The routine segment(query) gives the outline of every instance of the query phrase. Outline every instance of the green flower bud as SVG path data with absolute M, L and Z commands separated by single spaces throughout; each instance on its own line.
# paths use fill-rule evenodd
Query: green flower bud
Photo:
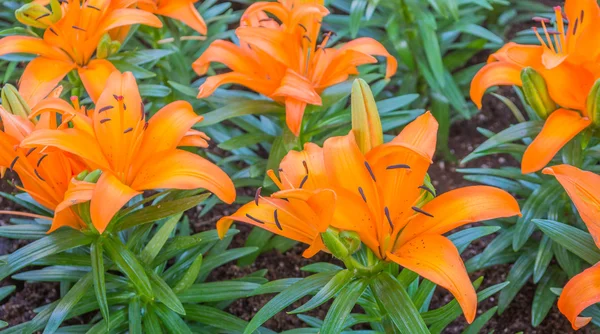
M 351 231 L 343 231 L 339 233 L 339 237 L 341 241 L 344 245 L 350 254 L 352 254 L 359 250 L 361 246 L 361 241 L 359 236 L 358 233 Z
M 557 109 L 556 103 L 552 99 L 548 91 L 546 83 L 543 77 L 532 68 L 530 67 L 526 67 L 521 72 L 522 85 L 525 98 L 530 107 L 543 119 L 547 119 L 548 115 Z
M 0 96 L 2 100 L 2 107 L 7 111 L 12 114 L 26 118 L 31 114 L 31 110 L 26 102 L 19 93 L 17 89 L 13 86 L 7 83 L 2 89 Z
M 15 11 L 15 16 L 18 21 L 25 25 L 37 28 L 45 29 L 54 23 L 56 23 L 62 16 L 62 11 L 58 0 L 53 0 L 49 3 L 51 4 L 51 9 L 37 3 L 29 3 L 24 5 Z
M 348 250 L 342 241 L 340 240 L 339 231 L 334 228 L 330 227 L 327 231 L 321 234 L 322 239 L 325 245 L 332 254 L 337 258 L 342 259 L 346 258 L 349 254 Z
M 86 177 L 88 176 L 89 172 L 88 170 L 85 170 L 81 172 L 74 178 L 79 181 L 83 181 L 85 178 Z
M 96 55 L 97 59 L 104 59 L 118 52 L 122 44 L 118 40 L 113 41 L 108 34 L 104 34 L 101 39 L 98 45 Z
M 381 122 L 376 104 L 371 90 L 367 83 L 361 79 L 356 79 L 353 84 L 351 96 L 351 106 L 352 128 L 358 145 L 361 151 L 364 155 L 374 147 L 383 144 L 383 134 Z
M 84 177 L 83 181 L 92 183 L 96 183 L 102 174 L 102 170 L 98 169 L 91 172 Z
M 595 83 L 590 92 L 587 98 L 586 105 L 586 110 L 587 116 L 591 119 L 594 126 L 596 127 L 600 127 L 600 78 Z

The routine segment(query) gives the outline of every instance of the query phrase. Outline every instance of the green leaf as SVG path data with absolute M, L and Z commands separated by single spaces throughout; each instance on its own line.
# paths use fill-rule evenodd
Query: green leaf
M 549 235 L 544 235 L 541 241 L 537 252 L 535 261 L 533 279 L 534 283 L 538 283 L 544 274 L 549 264 L 553 257 L 552 246 L 552 240 L 547 236 Z
M 587 233 L 574 227 L 556 221 L 541 219 L 534 219 L 533 221 L 540 229 L 543 233 L 549 237 L 555 242 L 559 244 L 579 257 L 590 264 L 594 264 L 600 261 L 600 250 L 596 247 L 592 237 Z
M 163 333 L 163 331 L 161 326 L 160 321 L 156 313 L 152 307 L 147 307 L 145 312 L 143 316 L 143 326 L 147 333 Z
M 204 280 L 212 270 L 228 262 L 233 261 L 247 255 L 257 251 L 257 247 L 243 247 L 239 248 L 228 250 L 216 255 L 210 255 L 204 258 L 204 262 L 200 270 L 199 276 L 198 280 Z
M 196 280 L 200 272 L 201 267 L 203 260 L 203 255 L 200 253 L 192 263 L 181 279 L 177 283 L 173 289 L 174 294 L 179 294 L 186 291 L 187 289 L 191 287 Z M 180 298 L 181 301 L 181 295 Z
M 327 301 L 332 298 L 350 282 L 353 276 L 352 272 L 346 269 L 338 272 L 323 288 L 319 290 L 317 294 L 311 298 L 308 302 L 292 311 L 288 314 L 294 314 L 306 312 L 311 310 L 321 305 Z
M 125 245 L 118 239 L 112 236 L 111 236 L 104 239 L 104 248 L 109 256 L 117 265 L 120 269 L 131 281 L 138 292 L 143 296 L 152 299 L 154 295 L 150 281 L 145 272 L 144 268 L 131 251 L 125 247 Z
M 195 304 L 186 304 L 185 307 L 186 313 L 185 317 L 186 319 L 204 324 L 220 329 L 233 333 L 239 333 L 244 331 L 248 323 L 226 312 L 212 307 Z M 270 334 L 275 332 L 270 330 L 262 328 L 255 330 L 259 333 Z
M 318 263 L 313 263 L 300 268 L 302 271 L 309 272 L 318 273 L 330 271 L 339 271 L 343 269 L 342 267 L 326 262 L 320 262 Z
M 154 205 L 142 208 L 143 209 L 136 210 L 124 216 L 117 218 L 115 225 L 115 230 L 119 231 L 128 229 L 132 227 L 153 222 L 181 212 L 184 212 L 198 205 L 203 201 L 210 196 L 210 193 L 206 193 L 195 196 L 182 198 L 169 201 L 162 201 Z
M 326 272 L 313 275 L 303 279 L 293 284 L 288 288 L 280 293 L 272 299 L 257 312 L 244 331 L 245 334 L 249 334 L 254 332 L 258 328 L 266 321 L 271 318 L 276 314 L 299 299 L 325 286 L 331 279 L 335 273 L 331 272 Z
M 44 208 L 34 203 L 23 199 L 19 196 L 15 196 L 4 192 L 0 192 L 0 196 L 9 200 L 10 201 L 15 203 L 34 213 L 49 217 L 50 220 L 53 215 L 51 212 Z
M 253 133 L 248 133 L 239 135 L 231 138 L 223 142 L 218 145 L 219 148 L 225 150 L 230 151 L 255 145 L 264 142 L 272 142 L 274 138 L 273 136 L 266 133 L 258 132 Z
M 153 308 L 156 312 L 156 313 L 164 325 L 168 332 L 176 334 L 193 334 L 185 322 L 175 313 L 162 305 L 157 305 Z M 186 310 L 183 310 L 184 315 Z
M 536 289 L 532 306 L 532 318 L 531 322 L 533 327 L 540 325 L 547 315 L 558 297 L 549 289 L 556 287 L 562 287 L 568 278 L 565 273 L 556 267 L 551 267 L 542 278 Z
M 201 128 L 213 125 L 234 117 L 237 117 L 245 115 L 274 113 L 283 113 L 284 111 L 282 106 L 273 101 L 267 100 L 245 100 L 243 101 L 230 103 L 223 107 L 204 114 L 204 120 L 196 126 Z
M 506 279 L 511 283 L 507 288 L 502 290 L 498 299 L 498 313 L 502 314 L 514 298 L 519 291 L 526 283 L 533 273 L 533 267 L 535 260 L 535 254 L 527 252 L 524 252 L 519 258 L 512 267 Z
M 448 238 L 452 241 L 459 251 L 461 253 L 475 240 L 480 238 L 491 234 L 497 232 L 501 228 L 498 226 L 480 226 L 467 229 L 451 234 Z
M 176 226 L 184 212 L 180 212 L 169 217 L 162 225 L 146 245 L 146 247 L 141 251 L 140 258 L 141 262 L 146 263 L 150 263 L 154 260 L 161 250 L 171 235 Z
M 480 255 L 478 263 L 481 267 L 485 266 L 490 259 L 496 255 L 510 247 L 514 238 L 514 228 L 510 227 L 512 228 L 505 229 L 491 241 Z
M 368 286 L 371 279 L 363 278 L 345 284 L 344 288 L 343 288 L 335 299 L 328 311 L 321 329 L 322 333 L 340 333 L 344 327 L 344 323 L 358 300 Z
M 8 255 L 6 259 L 6 264 L 0 265 L 0 279 L 3 279 L 20 269 L 30 264 L 47 256 L 65 251 L 66 250 L 92 243 L 93 237 L 72 229 L 61 229 L 43 238 L 33 242 Z
M 289 278 L 285 279 L 281 279 L 269 282 L 263 285 L 251 293 L 250 296 L 254 296 L 258 295 L 265 294 L 279 293 L 285 290 L 294 284 L 302 280 L 302 278 Z
M 12 225 L 0 226 L 0 237 L 3 237 L 13 239 L 32 240 L 36 240 L 45 237 L 49 228 L 47 225 L 27 224 L 19 225 Z
M 105 328 L 116 328 L 123 324 L 127 319 L 127 310 L 126 308 L 113 312 L 110 316 L 110 320 L 107 325 L 105 319 L 101 320 L 89 330 L 86 334 L 103 334 L 107 332 Z
M 179 299 L 184 303 L 203 303 L 233 300 L 246 297 L 258 288 L 260 287 L 260 284 L 242 281 L 222 281 L 218 282 L 211 282 L 194 284 L 185 291 L 178 294 Z
M 100 238 L 91 244 L 90 252 L 92 265 L 93 281 L 95 295 L 99 305 L 100 311 L 104 319 L 108 322 L 109 320 L 109 310 L 106 293 L 105 274 L 103 252 L 103 247 Z
M 401 333 L 413 334 L 420 333 L 430 333 L 422 318 L 402 284 L 395 278 L 386 272 L 382 272 L 371 282 L 370 286 L 375 297 L 381 305 L 383 310 L 387 311 L 389 317 Z
M 136 297 L 131 300 L 128 307 L 128 312 L 129 334 L 142 334 L 142 316 L 140 299 Z M 150 328 L 145 329 L 150 331 Z
M 16 287 L 15 285 L 9 285 L 0 288 L 0 301 L 1 301 L 7 297 L 9 295 L 15 291 Z
M 84 295 L 92 286 L 93 282 L 92 273 L 89 273 L 80 280 L 68 291 L 64 297 L 60 299 L 57 305 L 54 309 L 46 325 L 43 334 L 55 332 L 66 318 L 71 310 L 81 299 Z
M 462 333 L 463 334 L 475 334 L 480 333 L 483 328 L 486 324 L 495 314 L 498 308 L 497 306 L 494 306 L 483 314 L 477 317 Z
M 146 273 L 147 274 L 154 293 L 157 299 L 173 311 L 179 314 L 184 314 L 185 312 L 182 303 L 169 286 L 160 276 L 153 271 L 147 268 Z
M 162 85 L 148 84 L 140 84 L 139 87 L 139 91 L 141 96 L 146 97 L 166 97 L 171 93 L 171 89 L 167 87 Z

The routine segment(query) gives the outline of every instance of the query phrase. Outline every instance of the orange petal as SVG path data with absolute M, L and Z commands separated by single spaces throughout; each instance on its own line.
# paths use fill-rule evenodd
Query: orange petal
M 226 203 L 230 204 L 235 200 L 236 194 L 234 185 L 230 178 L 221 169 L 211 162 L 195 154 L 181 150 L 173 150 L 169 151 L 158 152 L 151 158 L 147 160 L 136 175 L 131 187 L 135 189 L 142 190 L 159 189 L 163 188 L 170 189 L 192 189 L 203 188 L 213 193 Z
M 285 99 L 286 113 L 286 124 L 291 132 L 297 137 L 299 136 L 302 128 L 302 124 L 303 118 L 307 103 L 297 100 L 297 99 L 289 97 Z
M 235 72 L 246 73 L 252 73 L 255 71 L 260 70 L 260 66 L 246 51 L 246 49 L 240 47 L 231 42 L 223 40 L 215 40 L 192 65 L 193 68 L 198 75 L 204 75 L 208 70 L 210 62 L 218 62 L 223 64 Z
M 419 153 L 430 160 L 432 159 L 436 149 L 437 133 L 439 125 L 437 121 L 429 111 L 420 116 L 406 126 L 397 137 L 392 140 L 392 142 L 402 144 Z
M 115 28 L 137 24 L 142 24 L 154 27 L 162 27 L 162 22 L 153 14 L 142 10 L 125 8 L 126 9 L 117 9 L 109 12 L 103 19 L 98 28 L 98 32 L 106 32 Z
M 67 226 L 76 229 L 81 229 L 85 226 L 83 226 L 80 218 L 76 216 L 70 208 L 65 209 L 59 212 L 55 212 L 50 229 L 46 233 L 50 233 L 60 228 L 60 227 Z
M 541 45 L 521 45 L 513 42 L 509 42 L 496 52 L 489 57 L 488 64 L 496 61 L 503 62 L 507 62 L 518 66 L 522 68 L 530 66 L 537 68 L 541 67 L 541 59 L 544 49 Z
M 0 119 L 2 123 L 3 128 L 3 132 L 12 137 L 18 141 L 22 141 L 26 137 L 34 130 L 34 124 L 27 119 L 23 117 L 16 115 L 10 113 L 0 106 Z
M 288 68 L 285 75 L 281 81 L 281 85 L 272 95 L 274 96 L 291 97 L 299 101 L 315 105 L 321 105 L 322 101 L 320 95 L 315 90 L 311 82 L 307 78 Z
M 69 185 L 68 189 L 64 195 L 64 200 L 56 207 L 55 212 L 59 212 L 73 205 L 89 201 L 92 199 L 93 192 L 97 184 L 88 182 L 80 181 L 73 179 Z
M 522 82 L 520 74 L 522 69 L 520 66 L 505 62 L 493 62 L 486 65 L 475 75 L 471 83 L 470 94 L 471 99 L 479 109 L 481 109 L 483 96 L 487 89 L 493 86 L 504 85 L 516 85 L 521 86 Z
M 304 201 L 310 208 L 317 218 L 315 226 L 320 233 L 325 232 L 330 225 L 335 212 L 336 193 L 330 189 L 320 189 L 312 191 L 301 189 L 291 189 L 289 190 L 284 190 L 273 194 L 272 197 L 291 200 L 294 199 Z
M 205 22 L 193 4 L 198 0 L 170 0 L 160 2 L 160 5 L 155 13 L 161 15 L 173 18 L 184 23 L 201 34 L 206 35 L 207 31 L 207 27 Z
M 321 238 L 317 237 L 318 238 L 315 238 L 313 242 L 301 255 L 305 258 L 311 258 L 319 252 L 322 251 L 328 252 L 328 251 Z
M 521 215 L 518 203 L 509 193 L 497 188 L 486 186 L 471 186 L 453 190 L 443 194 L 432 200 L 422 207 L 422 210 L 432 215 L 432 218 L 424 214 L 419 214 L 411 221 L 407 225 L 400 235 L 397 244 L 401 245 L 426 234 L 433 234 L 440 235 L 466 224 L 492 219 Z
M 571 323 L 573 329 L 576 330 L 588 324 L 593 319 L 590 317 L 579 317 L 579 314 L 584 311 L 587 307 L 600 302 L 600 286 L 598 283 L 600 280 L 600 266 L 597 264 L 592 267 L 585 270 L 571 279 L 564 287 L 557 303 L 560 312 L 564 314 Z
M 216 89 L 222 85 L 229 84 L 236 84 L 241 85 L 262 94 L 266 96 L 270 96 L 276 88 L 273 81 L 236 72 L 231 72 L 222 74 L 210 76 L 206 80 L 199 88 L 198 98 L 205 98 L 213 94 Z
M 99 179 L 93 192 L 90 205 L 90 214 L 94 225 L 99 232 L 103 233 L 114 216 L 127 202 L 140 193 L 123 184 L 122 182 L 109 172 L 104 172 Z
M 191 130 L 187 131 L 183 138 L 180 141 L 177 146 L 182 147 L 188 146 L 193 147 L 208 148 L 209 146 L 208 140 L 209 142 L 210 138 L 203 132 L 191 129 Z
M 78 72 L 83 84 L 91 99 L 95 102 L 97 101 L 106 86 L 109 75 L 117 70 L 112 63 L 105 59 L 95 59 L 89 62 L 87 66 L 79 68 Z
M 578 112 L 563 109 L 559 109 L 550 114 L 543 127 L 542 130 L 526 150 L 523 156 L 522 163 L 522 172 L 526 174 L 538 171 L 547 165 L 561 148 L 584 129 L 590 125 L 591 121 L 587 118 L 582 117 Z
M 78 156 L 90 163 L 93 168 L 99 167 L 110 168 L 95 138 L 83 131 L 75 128 L 61 130 L 37 130 L 31 133 L 21 144 L 22 147 L 47 146 L 55 147 Z
M 49 94 L 70 71 L 76 66 L 72 63 L 43 57 L 39 57 L 32 60 L 26 67 L 20 79 L 19 86 L 19 92 L 26 101 L 29 106 L 34 106 Z
M 9 36 L 0 39 L 0 55 L 3 55 L 15 53 L 23 53 L 39 55 L 43 57 L 67 62 L 71 62 L 70 58 L 66 53 L 59 49 L 54 47 L 50 44 L 46 43 L 43 39 L 30 36 Z
M 280 163 L 280 175 L 289 182 L 283 182 L 284 186 L 288 184 L 296 188 L 300 188 L 301 183 L 303 189 L 312 190 L 329 187 L 329 183 L 325 167 L 323 156 L 323 149 L 317 145 L 312 143 L 305 143 L 303 151 L 289 151 Z
M 448 289 L 455 297 L 462 309 L 467 321 L 470 323 L 474 320 L 477 308 L 477 296 L 473 286 L 470 280 L 463 262 L 454 244 L 445 237 L 438 235 L 425 235 L 414 239 L 404 245 L 394 254 L 388 253 L 388 257 L 393 261 L 404 267 L 413 271 L 436 284 Z
M 236 28 L 236 34 L 240 40 L 251 45 L 253 48 L 257 48 L 270 55 L 276 61 L 289 66 L 295 66 L 293 64 L 298 61 L 298 53 L 291 50 L 298 50 L 297 42 L 294 39 L 296 36 L 279 29 L 266 29 L 262 27 L 244 27 Z
M 383 56 L 387 58 L 386 78 L 389 78 L 395 74 L 398 66 L 396 58 L 391 55 L 380 42 L 368 37 L 361 37 L 363 38 L 358 38 L 351 41 L 342 46 L 339 50 L 352 50 L 361 52 L 368 55 Z M 358 65 L 363 65 L 361 64 L 355 64 Z
M 600 176 L 591 172 L 581 170 L 575 167 L 568 165 L 557 165 L 559 166 L 548 167 L 543 170 L 543 174 L 554 175 L 563 187 L 575 205 L 582 219 L 585 223 L 597 246 L 600 247 L 600 222 L 597 217 L 600 217 Z

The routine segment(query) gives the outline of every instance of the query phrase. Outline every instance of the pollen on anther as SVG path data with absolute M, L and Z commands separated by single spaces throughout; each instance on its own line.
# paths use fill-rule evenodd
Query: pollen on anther
M 38 169 L 34 169 L 34 172 L 35 174 L 40 180 L 45 182 L 45 179 L 43 179 L 37 170 Z
M 305 175 L 301 182 L 299 186 L 299 188 L 302 188 L 307 181 L 308 179 L 308 175 Z
M 98 110 L 98 113 L 102 113 L 103 112 L 111 109 L 115 107 L 111 105 L 109 105 L 104 107 L 103 107 Z
M 358 190 L 361 196 L 365 203 L 366 201 L 367 203 L 367 200 L 362 187 L 358 187 Z
M 274 212 L 274 219 L 276 226 L 280 229 L 278 230 L 283 230 L 283 229 L 279 221 L 278 217 L 278 213 L 277 208 Z
M 85 32 L 86 30 L 80 27 L 73 25 L 72 28 L 78 30 L 83 31 Z
M 34 150 L 35 152 L 36 147 L 34 147 L 30 149 L 26 152 L 25 157 L 26 155 L 26 157 L 30 155 Z
M 309 171 L 306 161 L 303 160 L 302 163 L 305 170 L 306 174 L 309 174 Z
M 410 169 L 410 166 L 406 164 L 398 164 L 394 165 L 391 165 L 386 168 L 387 170 L 398 169 Z
M 433 215 L 415 206 L 413 206 L 412 209 L 413 210 L 417 212 L 425 215 L 429 217 L 434 217 Z
M 127 128 L 129 129 L 124 130 L 123 134 L 124 133 L 125 134 L 130 132 L 134 129 L 131 127 Z
M 394 229 L 394 227 L 390 214 L 388 207 L 385 207 L 384 209 L 385 215 L 389 224 L 392 229 Z
M 9 167 L 10 170 L 14 170 L 14 167 L 19 158 L 19 156 L 16 156 L 11 163 Z
M 374 173 L 372 169 L 371 168 L 370 164 L 366 161 L 364 162 L 365 166 L 374 182 L 376 182 L 376 178 Z
M 265 222 L 254 217 L 249 214 L 246 214 L 246 217 L 258 223 L 262 224 L 266 224 Z
M 432 195 L 435 196 L 435 194 L 433 190 L 428 187 L 424 185 L 419 186 L 418 188 L 426 191 Z
M 255 195 L 254 200 L 256 205 L 258 206 L 259 204 L 259 200 L 261 193 L 262 187 L 259 187 L 256 192 Z
M 110 118 L 104 118 L 106 119 L 102 119 L 98 122 L 100 122 L 100 124 L 102 124 L 111 120 Z
M 41 162 L 49 155 L 45 154 L 41 156 L 37 163 L 36 167 L 39 167 L 41 163 Z

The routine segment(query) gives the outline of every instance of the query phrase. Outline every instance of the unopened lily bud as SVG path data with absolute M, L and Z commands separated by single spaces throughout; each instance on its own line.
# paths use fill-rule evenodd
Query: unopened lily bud
M 343 231 L 339 233 L 339 237 L 342 242 L 348 251 L 349 254 L 352 254 L 359 250 L 361 246 L 361 241 L 359 236 L 358 233 L 351 231 Z
M 103 172 L 99 169 L 98 169 L 96 170 L 95 170 L 86 175 L 83 179 L 83 181 L 91 183 L 96 183 L 100 177 L 102 173 Z
M 339 230 L 338 232 L 335 228 L 329 227 L 326 232 L 321 233 L 322 240 L 329 251 L 337 258 L 342 259 L 346 258 L 349 254 L 348 250 L 344 244 L 340 239 Z
M 78 181 L 82 181 L 88 176 L 89 172 L 90 171 L 85 170 L 81 172 L 74 178 Z
M 586 107 L 587 115 L 592 121 L 594 126 L 596 127 L 600 126 L 600 78 L 595 83 L 590 92 L 587 98 Z
M 53 0 L 49 3 L 51 4 L 51 9 L 49 9 L 43 5 L 38 3 L 32 2 L 24 5 L 15 11 L 15 16 L 19 22 L 28 26 L 45 29 L 62 18 L 62 11 L 58 0 Z
M 376 104 L 371 90 L 367 83 L 361 79 L 356 79 L 353 84 L 351 96 L 351 104 L 352 128 L 358 145 L 361 151 L 364 155 L 373 148 L 383 143 L 383 134 L 381 122 Z
M 544 78 L 531 67 L 526 67 L 521 72 L 522 85 L 526 101 L 529 105 L 542 119 L 546 119 L 549 115 L 551 113 L 557 109 L 556 103 L 551 98 Z
M 121 46 L 120 42 L 116 40 L 113 41 L 107 33 L 101 39 L 98 45 L 96 55 L 97 59 L 104 59 L 118 52 Z
M 26 102 L 19 93 L 17 89 L 13 86 L 7 83 L 2 89 L 0 94 L 2 101 L 2 105 L 9 113 L 26 118 L 31 114 L 31 110 Z

